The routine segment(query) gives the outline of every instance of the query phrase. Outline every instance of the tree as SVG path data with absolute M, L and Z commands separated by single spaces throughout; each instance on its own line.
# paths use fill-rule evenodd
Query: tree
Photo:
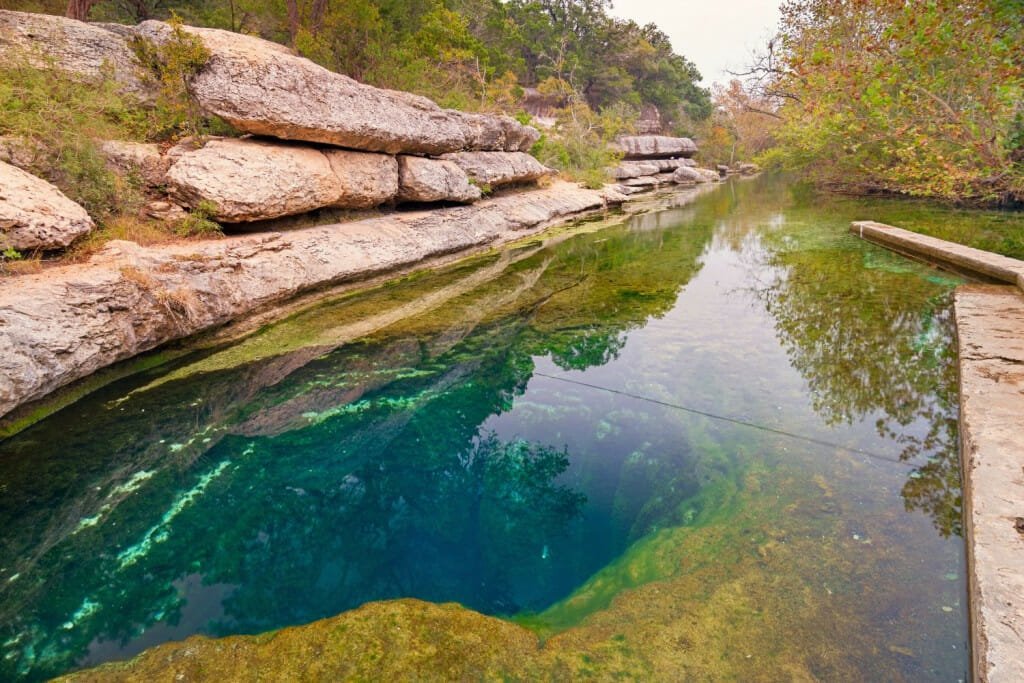
M 82 21 L 86 21 L 89 13 L 92 8 L 99 0 L 69 0 L 66 11 L 66 17 Z
M 908 3 L 901 0 L 790 0 L 782 5 L 781 29 L 748 75 L 763 97 L 772 99 L 785 122 L 779 132 L 783 160 L 790 166 L 808 169 L 827 183 L 840 183 L 859 191 L 884 191 L 954 198 L 1005 200 L 1024 198 L 1024 166 L 1021 162 L 1024 134 L 1024 6 L 1017 0 L 936 0 L 926 3 Z

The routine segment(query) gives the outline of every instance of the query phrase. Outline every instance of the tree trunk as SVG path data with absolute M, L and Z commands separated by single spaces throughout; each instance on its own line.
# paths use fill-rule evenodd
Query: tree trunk
M 91 7 L 99 0 L 69 0 L 66 12 L 66 17 L 82 21 L 86 21 Z

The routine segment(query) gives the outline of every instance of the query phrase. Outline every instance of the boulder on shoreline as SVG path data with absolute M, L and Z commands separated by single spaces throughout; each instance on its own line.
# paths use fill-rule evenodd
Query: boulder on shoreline
M 641 135 L 639 136 L 624 136 L 617 139 L 616 145 L 625 155 L 625 159 L 652 159 L 674 157 L 681 157 L 688 158 L 694 156 L 698 150 L 696 144 L 689 138 L 652 135 Z
M 11 248 L 21 251 L 38 249 L 47 250 L 67 247 L 76 239 L 90 232 L 94 227 L 93 222 L 84 209 L 66 196 L 55 186 L 10 164 L 0 162 L 0 251 Z

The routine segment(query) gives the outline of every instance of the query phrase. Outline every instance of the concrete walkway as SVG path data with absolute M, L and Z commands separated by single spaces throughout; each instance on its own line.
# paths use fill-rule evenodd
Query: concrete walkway
M 1024 292 L 1024 265 L 1022 261 L 873 222 L 855 222 L 850 232 L 916 259 L 931 262 L 976 279 L 1009 284 L 969 284 L 956 289 L 954 300 L 959 352 L 961 455 L 974 680 L 984 682 L 1024 682 Z

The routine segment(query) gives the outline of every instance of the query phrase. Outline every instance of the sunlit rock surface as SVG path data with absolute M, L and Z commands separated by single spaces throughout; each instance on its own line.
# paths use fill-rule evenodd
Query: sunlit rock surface
M 185 27 L 186 31 L 200 37 L 212 57 L 190 82 L 190 91 L 204 111 L 219 116 L 242 131 L 284 139 L 301 140 L 375 152 L 436 154 L 464 150 L 493 150 L 516 151 L 527 149 L 540 137 L 536 130 L 505 116 L 471 114 L 441 108 L 429 99 L 409 93 L 375 88 L 329 70 L 292 53 L 283 46 L 251 36 L 215 29 Z M 150 20 L 136 27 L 137 34 L 158 43 L 168 40 L 172 31 L 166 23 Z
M 55 186 L 44 180 L 6 163 L 0 161 L 0 249 L 32 250 L 37 249 L 48 250 L 66 247 L 76 239 L 90 232 L 95 225 L 84 209 L 66 196 Z

